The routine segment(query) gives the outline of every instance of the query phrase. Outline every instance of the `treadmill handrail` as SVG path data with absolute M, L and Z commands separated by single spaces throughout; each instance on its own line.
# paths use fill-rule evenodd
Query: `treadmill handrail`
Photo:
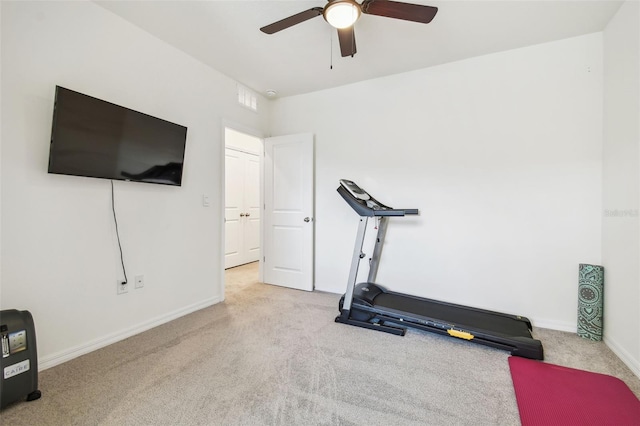
M 369 199 L 382 208 L 378 209 L 369 208 L 364 201 L 354 198 L 346 189 L 341 186 L 337 187 L 338 192 L 353 209 L 361 216 L 371 217 L 378 216 L 395 216 L 416 215 L 420 214 L 418 209 L 397 209 L 391 208 L 380 203 L 372 197 Z

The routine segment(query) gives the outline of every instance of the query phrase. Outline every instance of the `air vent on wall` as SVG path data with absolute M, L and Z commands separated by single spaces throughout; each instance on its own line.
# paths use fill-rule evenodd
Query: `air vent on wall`
M 237 86 L 238 98 L 238 102 L 245 107 L 257 112 L 258 107 L 257 102 L 257 96 L 254 92 L 247 88 L 239 84 Z

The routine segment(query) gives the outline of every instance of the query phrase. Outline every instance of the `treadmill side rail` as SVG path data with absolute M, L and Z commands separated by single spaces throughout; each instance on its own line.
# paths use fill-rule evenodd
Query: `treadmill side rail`
M 362 321 L 350 318 L 350 311 L 343 310 L 341 314 L 335 318 L 335 322 L 346 324 L 369 329 L 388 333 L 400 336 L 404 336 L 406 333 L 406 328 L 402 327 L 392 326 L 387 325 L 383 322 L 376 322 Z

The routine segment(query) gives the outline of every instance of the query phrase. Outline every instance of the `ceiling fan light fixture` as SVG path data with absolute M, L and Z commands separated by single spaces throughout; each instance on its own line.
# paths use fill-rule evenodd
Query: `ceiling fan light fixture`
M 325 8 L 323 14 L 326 21 L 332 26 L 339 29 L 347 28 L 354 24 L 360 16 L 361 10 L 359 4 L 352 0 L 332 0 Z

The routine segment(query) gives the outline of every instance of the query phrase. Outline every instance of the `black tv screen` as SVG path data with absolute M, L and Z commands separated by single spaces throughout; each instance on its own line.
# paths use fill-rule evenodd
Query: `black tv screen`
M 183 126 L 164 120 L 61 87 L 56 85 L 48 173 L 121 180 L 136 181 L 180 186 L 182 182 L 182 175 L 187 128 Z

